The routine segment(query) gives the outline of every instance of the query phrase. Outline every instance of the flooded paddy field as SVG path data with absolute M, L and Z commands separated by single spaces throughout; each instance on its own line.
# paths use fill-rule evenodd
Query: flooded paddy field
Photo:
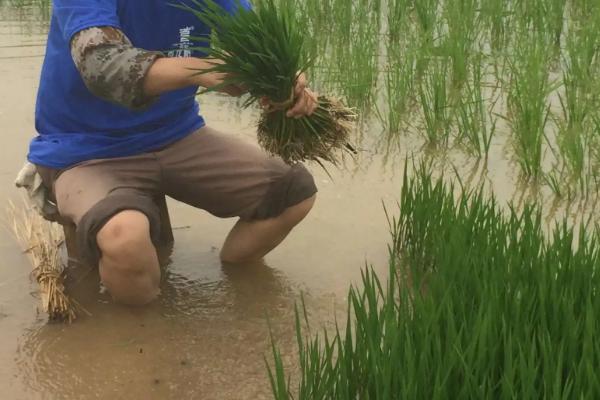
M 384 205 L 391 216 L 396 215 L 405 162 L 431 162 L 436 173 L 460 178 L 460 183 L 473 188 L 481 184 L 504 206 L 510 202 L 520 205 L 529 202 L 543 206 L 546 226 L 565 216 L 576 222 L 595 215 L 596 192 L 585 187 L 574 202 L 558 197 L 552 179 L 522 180 L 528 161 L 527 154 L 515 155 L 512 125 L 500 118 L 485 159 L 473 157 L 460 146 L 429 146 L 429 139 L 442 143 L 449 138 L 428 136 L 421 106 L 394 104 L 404 110 L 401 121 L 384 117 L 387 104 L 377 110 L 371 110 L 358 128 L 359 155 L 338 169 L 330 167 L 331 177 L 317 165 L 308 165 L 320 188 L 316 208 L 281 247 L 267 257 L 264 264 L 235 268 L 221 266 L 218 255 L 223 239 L 235 221 L 219 219 L 174 201 L 168 201 L 176 240 L 173 249 L 163 249 L 163 278 L 160 299 L 147 308 L 133 309 L 117 306 L 101 291 L 97 271 L 80 267 L 72 271 L 72 294 L 91 315 L 83 315 L 72 325 L 50 324 L 39 310 L 36 286 L 29 281 L 30 264 L 8 229 L 0 229 L 0 382 L 3 399 L 272 399 L 265 366 L 264 356 L 270 359 L 269 322 L 291 372 L 295 372 L 294 304 L 304 293 L 310 315 L 316 325 L 333 326 L 336 317 L 344 316 L 349 285 L 360 282 L 362 268 L 369 263 L 383 280 L 387 277 L 390 236 Z M 22 194 L 13 187 L 13 179 L 24 161 L 29 141 L 35 133 L 33 116 L 47 25 L 25 10 L 6 6 L 0 13 L 0 183 L 3 204 L 10 200 L 19 201 Z M 255 111 L 241 111 L 237 103 L 217 94 L 200 97 L 201 110 L 210 126 L 255 143 Z M 436 81 L 423 80 L 420 86 L 404 87 L 398 77 L 388 77 L 388 84 L 341 94 L 363 107 L 359 100 L 366 96 L 371 103 L 383 103 L 388 90 L 422 92 L 417 98 L 426 107 L 429 94 L 436 90 Z M 557 164 L 550 145 L 546 157 L 538 161 L 545 173 L 560 181 L 573 172 L 568 160 Z M 562 110 L 557 92 L 545 99 L 558 115 Z M 506 114 L 507 95 L 501 95 L 493 111 Z M 334 90 L 324 76 L 314 76 L 318 86 Z M 355 71 L 347 71 L 343 79 L 370 80 L 369 76 L 357 76 Z M 374 57 L 380 48 L 375 45 L 362 50 Z M 433 118 L 430 133 L 442 133 Z M 370 21 L 355 21 L 359 27 Z M 333 59 L 356 56 L 350 53 Z
M 217 219 L 203 212 L 173 201 L 168 202 L 176 242 L 163 270 L 162 295 L 156 303 L 145 309 L 128 309 L 113 304 L 100 290 L 97 272 L 83 269 L 73 272 L 78 282 L 73 285 L 74 296 L 92 315 L 80 317 L 74 325 L 48 324 L 45 315 L 37 313 L 36 285 L 29 282 L 30 264 L 4 223 L 0 232 L 0 386 L 4 399 L 232 399 L 271 398 L 263 359 L 269 350 L 267 314 L 271 320 L 275 334 L 293 349 L 290 339 L 293 334 L 293 304 L 304 292 L 317 320 L 325 323 L 333 320 L 335 306 L 344 303 L 349 285 L 360 278 L 360 269 L 368 262 L 386 268 L 389 236 L 382 201 L 394 204 L 402 176 L 385 169 L 377 156 L 368 151 L 369 162 L 359 165 L 349 161 L 346 169 L 331 169 L 331 178 L 317 166 L 311 166 L 319 187 L 319 199 L 313 213 L 292 235 L 287 242 L 266 259 L 266 265 L 250 265 L 243 269 L 222 267 L 218 255 L 221 244 L 234 221 Z M 20 201 L 21 194 L 13 185 L 14 178 L 25 158 L 28 142 L 35 133 L 33 115 L 45 37 L 17 21 L 0 21 L 0 123 L 2 127 L 0 173 L 3 205 L 9 200 Z M 211 126 L 253 142 L 253 114 L 239 112 L 234 103 L 221 96 L 209 96 L 201 100 L 203 113 Z

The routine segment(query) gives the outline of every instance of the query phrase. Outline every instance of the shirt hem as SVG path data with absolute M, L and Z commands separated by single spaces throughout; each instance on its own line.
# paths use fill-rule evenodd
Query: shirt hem
M 71 163 L 65 164 L 61 164 L 44 161 L 43 159 L 36 157 L 30 153 L 27 156 L 27 160 L 35 165 L 58 170 L 68 169 L 75 166 L 80 163 L 99 159 L 115 159 L 135 156 L 153 151 L 158 148 L 164 148 L 192 134 L 206 125 L 204 118 L 192 125 L 191 129 L 185 129 L 184 133 L 168 137 L 163 141 L 157 143 L 153 143 L 152 145 L 138 151 L 112 156 L 109 154 L 104 154 L 100 153 L 88 158 L 86 156 Z

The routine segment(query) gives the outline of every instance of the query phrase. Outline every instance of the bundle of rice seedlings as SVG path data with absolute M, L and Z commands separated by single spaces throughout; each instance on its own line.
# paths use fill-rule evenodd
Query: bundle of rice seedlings
M 291 2 L 282 2 L 278 7 L 273 0 L 263 0 L 256 8 L 249 10 L 238 4 L 237 10 L 230 14 L 212 0 L 191 0 L 193 6 L 185 5 L 180 6 L 196 15 L 203 23 L 210 27 L 213 33 L 211 38 L 199 37 L 194 39 L 204 45 L 198 49 L 215 59 L 212 67 L 197 73 L 223 73 L 227 77 L 223 83 L 208 90 L 214 91 L 230 85 L 236 85 L 247 89 L 250 96 L 244 107 L 267 100 L 258 124 L 258 142 L 266 151 L 281 157 L 288 163 L 307 160 L 337 162 L 336 150 L 354 151 L 348 140 L 356 114 L 352 109 L 344 106 L 340 100 L 329 96 L 318 96 L 318 107 L 312 115 L 297 119 L 286 117 L 286 111 L 296 104 L 294 90 L 300 72 L 306 71 L 312 63 L 303 53 L 304 40 L 303 34 L 297 26 Z
M 39 285 L 43 312 L 47 313 L 51 321 L 58 321 L 71 322 L 76 319 L 80 306 L 65 293 L 65 269 L 60 256 L 60 248 L 64 241 L 64 237 L 59 225 L 46 221 L 37 211 L 32 209 L 25 204 L 21 207 L 17 207 L 14 203 L 10 202 L 8 211 L 9 221 L 14 235 L 27 255 L 33 267 L 31 274 L 31 279 L 36 281 Z

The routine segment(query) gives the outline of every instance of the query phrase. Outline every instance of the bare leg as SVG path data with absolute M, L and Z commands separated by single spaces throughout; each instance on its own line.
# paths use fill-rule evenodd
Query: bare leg
M 294 227 L 305 218 L 313 206 L 317 195 L 315 195 L 300 203 L 285 210 L 280 216 L 270 219 L 252 222 L 238 221 L 231 231 L 226 239 L 221 252 L 221 258 L 224 262 L 231 263 L 240 263 L 254 261 L 263 257 L 281 243 Z
M 139 211 L 127 210 L 117 214 L 107 222 L 97 235 L 97 242 L 102 254 L 99 267 L 101 279 L 115 301 L 129 305 L 144 305 L 155 299 L 159 292 L 160 274 L 159 262 L 156 250 L 151 240 L 149 222 L 146 216 Z

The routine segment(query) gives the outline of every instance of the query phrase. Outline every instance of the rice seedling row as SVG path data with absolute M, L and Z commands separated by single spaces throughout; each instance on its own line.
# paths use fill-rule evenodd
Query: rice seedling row
M 542 175 L 543 145 L 547 134 L 546 128 L 550 115 L 550 106 L 548 102 L 548 98 L 553 89 L 549 79 L 550 49 L 544 38 L 537 34 L 533 34 L 518 45 L 515 59 L 508 64 L 511 72 L 508 94 L 508 110 L 509 114 L 506 118 L 512 130 L 516 158 L 522 172 L 526 178 L 538 179 Z
M 464 84 L 458 103 L 455 116 L 457 128 L 457 142 L 466 148 L 470 153 L 475 154 L 480 158 L 487 158 L 490 150 L 491 142 L 495 133 L 497 124 L 497 120 L 487 108 L 488 104 L 485 97 L 483 83 L 484 75 L 483 67 L 480 59 L 477 58 L 472 60 L 470 69 L 471 77 Z
M 347 2 L 332 0 L 321 2 L 284 1 L 296 4 L 299 19 L 311 26 L 308 42 L 315 42 L 318 54 L 313 77 L 317 86 L 336 91 L 349 102 L 368 123 L 360 126 L 373 128 L 374 114 L 380 119 L 390 141 L 399 142 L 406 134 L 423 138 L 424 142 L 438 142 L 438 148 L 448 149 L 457 144 L 478 158 L 485 153 L 485 147 L 476 152 L 477 144 L 464 146 L 467 130 L 473 134 L 475 123 L 484 121 L 479 134 L 488 144 L 490 131 L 514 142 L 513 159 L 523 179 L 545 182 L 548 174 L 555 172 L 556 164 L 562 170 L 568 170 L 574 184 L 581 178 L 590 181 L 591 164 L 598 163 L 592 153 L 593 116 L 589 114 L 582 134 L 574 140 L 571 127 L 580 113 L 598 109 L 592 96 L 580 96 L 574 86 L 574 74 L 580 74 L 568 59 L 594 59 L 586 78 L 576 80 L 590 90 L 599 86 L 598 62 L 599 24 L 592 22 L 598 20 L 600 6 L 593 1 L 555 0 L 392 0 L 380 3 L 366 0 Z M 469 99 L 488 89 L 474 87 L 474 68 L 495 70 L 495 81 L 484 84 L 501 88 L 501 102 L 491 96 L 482 96 L 481 110 L 474 110 Z M 560 93 L 565 109 L 550 107 Z M 487 117 L 475 117 L 482 110 L 487 110 Z M 582 163 L 580 154 L 587 154 Z M 474 124 L 467 129 L 469 119 Z M 497 121 L 496 115 L 505 118 Z
M 359 125 L 379 132 L 378 119 L 389 141 L 399 142 L 406 135 L 422 137 L 425 142 L 431 141 L 433 131 L 440 131 L 440 109 L 432 106 L 432 92 L 442 93 L 443 82 L 467 97 L 480 89 L 473 87 L 473 58 L 480 60 L 482 69 L 494 69 L 497 81 L 489 83 L 502 88 L 503 99 L 498 104 L 510 103 L 510 110 L 496 108 L 496 102 L 486 96 L 484 109 L 507 117 L 494 126 L 494 118 L 488 118 L 486 130 L 515 139 L 513 156 L 523 177 L 544 182 L 547 174 L 562 171 L 570 184 L 577 185 L 580 180 L 594 180 L 589 176 L 600 160 L 595 148 L 594 115 L 598 113 L 598 100 L 591 94 L 598 91 L 600 78 L 598 56 L 600 4 L 593 0 L 327 0 L 275 0 L 278 5 L 292 10 L 297 23 L 304 35 L 305 53 L 314 63 L 308 72 L 316 89 L 335 92 L 357 111 L 367 123 Z M 447 141 L 442 138 L 440 148 L 453 148 L 455 144 L 464 144 L 465 115 L 470 113 L 468 102 L 455 94 L 444 109 L 451 122 Z M 534 96 L 526 86 L 534 67 L 524 61 L 531 48 L 536 59 L 543 51 L 545 59 L 536 61 L 539 72 L 545 69 L 550 80 L 544 94 L 537 90 L 535 104 L 525 108 L 529 100 L 519 96 Z M 4 0 L 1 4 L 49 6 L 49 0 Z M 435 59 L 435 64 L 445 64 L 446 77 L 442 77 L 438 65 L 430 67 L 430 62 Z M 560 95 L 561 107 L 547 107 Z M 480 158 L 480 153 L 467 147 L 467 152 Z M 552 81 L 563 82 L 562 87 L 551 85 Z M 557 160 L 549 163 L 548 154 Z M 254 0 L 257 6 L 266 0 Z M 439 117 L 436 125 L 431 115 Z M 466 83 L 472 87 L 461 90 Z
M 296 320 L 300 370 L 297 384 L 291 385 L 275 343 L 269 369 L 275 399 L 382 399 L 427 398 L 443 399 L 504 398 L 536 399 L 595 398 L 600 395 L 600 380 L 595 367 L 599 361 L 600 341 L 595 333 L 600 326 L 597 316 L 600 311 L 599 280 L 596 270 L 600 264 L 600 231 L 592 226 L 572 227 L 565 221 L 558 221 L 546 236 L 540 211 L 532 206 L 502 212 L 496 201 L 481 191 L 457 191 L 422 167 L 412 178 L 406 176 L 400 199 L 398 218 L 391 220 L 392 240 L 388 281 L 381 280 L 368 266 L 363 272 L 361 286 L 350 289 L 347 315 L 334 330 L 311 335 L 303 327 L 308 320 L 302 307 L 296 310 Z
M 459 99 L 459 94 L 469 98 L 480 90 L 473 86 L 474 58 L 480 60 L 482 68 L 495 70 L 496 82 L 489 83 L 502 88 L 502 99 L 498 104 L 510 103 L 509 109 L 497 109 L 495 101 L 485 95 L 483 108 L 506 117 L 493 126 L 495 118 L 487 118 L 486 130 L 514 140 L 513 156 L 522 177 L 547 183 L 547 174 L 560 172 L 576 191 L 582 180 L 591 181 L 600 161 L 594 122 L 599 109 L 597 96 L 600 79 L 598 55 L 600 39 L 600 3 L 594 0 L 327 0 L 275 0 L 278 5 L 292 10 L 297 23 L 304 34 L 305 53 L 315 63 L 308 71 L 316 89 L 335 92 L 357 111 L 367 123 L 359 125 L 379 132 L 378 118 L 389 141 L 400 142 L 406 135 L 421 137 L 426 143 L 443 132 L 438 148 L 448 149 L 459 143 L 463 149 L 467 121 L 474 113 L 466 99 Z M 441 107 L 433 105 L 433 92 L 442 95 L 442 86 L 450 86 L 453 94 L 443 109 L 447 119 L 441 114 Z M 3 0 L 2 4 L 20 7 L 35 5 L 48 8 L 50 0 Z M 545 89 L 530 91 L 535 68 L 541 74 L 545 71 L 549 80 Z M 445 119 L 452 121 L 447 133 L 442 127 Z M 559 108 L 548 107 L 560 95 Z M 480 158 L 480 153 L 467 146 L 467 152 Z M 525 62 L 530 50 L 537 61 Z M 266 0 L 254 0 L 257 6 Z M 440 72 L 439 63 L 446 66 Z

